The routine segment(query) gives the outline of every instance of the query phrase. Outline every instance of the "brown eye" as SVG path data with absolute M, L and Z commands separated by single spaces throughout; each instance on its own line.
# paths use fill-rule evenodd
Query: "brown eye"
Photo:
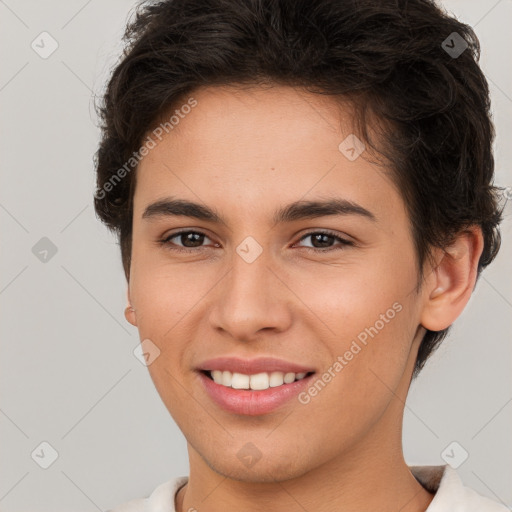
M 211 241 L 207 236 L 207 235 L 201 232 L 188 230 L 190 231 L 181 231 L 170 235 L 159 241 L 163 245 L 173 250 L 182 251 L 193 251 L 196 249 L 205 247 L 203 244 L 206 239 Z
M 179 241 L 186 247 L 196 247 L 201 246 L 204 240 L 205 235 L 200 233 L 194 232 L 187 232 L 185 233 L 181 233 L 177 236 Z
M 310 238 L 312 246 L 304 248 L 315 251 L 316 249 L 320 252 L 326 252 L 330 250 L 342 249 L 346 246 L 354 245 L 353 243 L 340 237 L 334 233 L 326 231 L 317 231 L 308 233 L 301 238 L 300 241 Z M 332 243 L 334 242 L 340 242 L 337 246 Z

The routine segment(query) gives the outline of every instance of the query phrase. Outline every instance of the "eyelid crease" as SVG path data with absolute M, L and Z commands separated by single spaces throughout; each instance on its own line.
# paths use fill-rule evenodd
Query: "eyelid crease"
M 346 239 L 332 231 L 327 229 L 318 228 L 309 231 L 302 235 L 294 245 L 299 242 L 312 235 L 321 234 L 329 236 L 341 243 L 337 246 L 333 246 L 325 248 L 303 247 L 305 249 L 318 253 L 325 253 L 331 250 L 341 249 L 347 246 L 357 246 L 354 241 Z M 157 240 L 158 244 L 176 252 L 196 252 L 199 250 L 205 249 L 207 247 L 201 246 L 194 248 L 189 248 L 171 244 L 170 240 L 180 235 L 192 233 L 196 234 L 203 235 L 207 238 L 211 238 L 207 234 L 199 230 L 187 228 L 172 233 Z

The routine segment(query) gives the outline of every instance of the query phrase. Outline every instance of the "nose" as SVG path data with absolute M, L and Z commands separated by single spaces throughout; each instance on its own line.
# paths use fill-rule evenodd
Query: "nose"
M 220 281 L 210 313 L 209 321 L 214 330 L 220 331 L 238 341 L 249 341 L 257 339 L 265 332 L 282 332 L 289 328 L 292 316 L 291 310 L 293 295 L 283 271 L 273 264 L 271 256 L 263 250 L 259 257 L 252 262 L 248 262 L 236 252 L 233 255 L 231 268 Z

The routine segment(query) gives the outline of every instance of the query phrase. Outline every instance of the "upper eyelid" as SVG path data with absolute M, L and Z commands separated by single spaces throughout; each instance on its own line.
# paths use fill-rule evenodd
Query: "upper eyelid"
M 301 241 L 309 236 L 316 234 L 324 234 L 330 236 L 348 244 L 352 244 L 355 242 L 348 235 L 344 235 L 338 234 L 332 230 L 325 228 L 311 228 L 310 230 L 300 235 L 296 243 Z M 169 242 L 173 238 L 178 236 L 182 234 L 193 233 L 200 234 L 210 239 L 211 237 L 201 229 L 182 229 L 175 232 L 162 236 L 160 240 L 163 242 Z M 202 248 L 203 246 L 197 247 Z M 189 249 L 194 249 L 192 248 L 186 248 Z
M 211 238 L 207 233 L 202 230 L 198 229 L 184 229 L 161 236 L 161 240 L 168 240 L 182 234 L 190 233 L 194 233 L 203 235 L 211 239 Z

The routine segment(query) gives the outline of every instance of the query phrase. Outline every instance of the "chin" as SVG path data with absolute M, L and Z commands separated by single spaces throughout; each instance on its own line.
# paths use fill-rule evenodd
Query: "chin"
M 313 468 L 302 466 L 298 460 L 291 461 L 291 457 L 284 454 L 273 452 L 268 457 L 261 453 L 261 458 L 255 462 L 244 464 L 243 457 L 238 456 L 237 451 L 231 454 L 227 454 L 225 450 L 221 452 L 214 461 L 215 456 L 209 459 L 202 457 L 208 466 L 215 472 L 225 477 L 242 482 L 253 483 L 273 483 L 293 479 L 302 476 Z

